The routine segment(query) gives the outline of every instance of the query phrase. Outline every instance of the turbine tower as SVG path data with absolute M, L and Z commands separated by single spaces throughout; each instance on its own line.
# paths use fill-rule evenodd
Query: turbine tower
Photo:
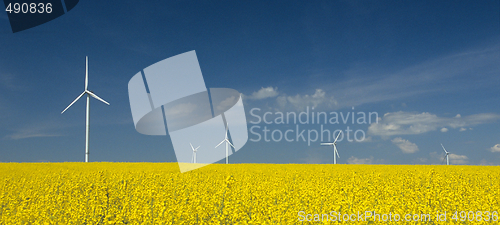
M 96 95 L 91 91 L 88 90 L 88 58 L 86 55 L 86 62 L 85 83 L 85 88 L 83 92 L 67 107 L 61 112 L 61 114 L 63 113 L 69 108 L 77 101 L 83 96 L 86 95 L 87 104 L 86 105 L 86 137 L 85 156 L 85 162 L 88 162 L 89 148 L 89 114 L 90 110 L 89 106 L 90 96 L 108 105 L 110 105 L 110 104 Z
M 198 149 L 200 146 L 199 146 L 195 148 L 194 148 L 192 144 L 190 142 L 190 145 L 192 149 L 193 153 L 192 158 L 191 162 L 192 160 L 192 163 L 196 163 L 196 153 Z
M 226 164 L 228 164 L 228 155 L 229 145 L 230 145 L 234 148 L 235 148 L 233 144 L 232 145 L 228 138 L 228 123 L 226 124 L 226 128 L 225 137 L 223 141 L 222 141 L 216 146 L 214 147 L 216 148 L 221 145 L 221 144 L 225 142 L 226 144 Z
M 340 159 L 340 157 L 337 150 L 336 143 L 339 137 L 342 132 L 343 131 L 340 131 L 336 138 L 334 142 L 330 143 L 321 143 L 321 145 L 330 145 L 334 147 L 333 160 L 334 158 L 334 164 L 336 164 L 336 157 L 337 155 Z
M 441 144 L 441 145 L 446 155 L 444 156 L 443 161 L 443 163 L 445 158 L 448 166 L 449 164 L 449 156 L 450 152 L 446 151 L 446 150 L 442 143 Z

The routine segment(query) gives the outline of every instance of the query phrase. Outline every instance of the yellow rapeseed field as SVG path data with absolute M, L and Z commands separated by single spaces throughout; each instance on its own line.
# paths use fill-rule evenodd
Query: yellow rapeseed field
M 353 165 L 237 164 L 233 165 L 215 164 L 181 174 L 176 163 L 0 163 L 0 180 L 0 224 L 499 224 L 498 213 L 500 209 L 500 166 L 436 166 L 384 165 Z

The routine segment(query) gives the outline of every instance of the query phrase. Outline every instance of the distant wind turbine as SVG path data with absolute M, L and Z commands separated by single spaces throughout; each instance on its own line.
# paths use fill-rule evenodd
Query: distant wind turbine
M 234 148 L 235 148 L 233 144 L 232 145 L 228 138 L 228 122 L 226 125 L 225 139 L 222 141 L 216 146 L 214 147 L 216 148 L 221 145 L 221 144 L 225 142 L 226 144 L 226 164 L 228 164 L 228 155 L 229 145 L 230 145 Z
M 449 156 L 450 152 L 446 151 L 446 150 L 442 143 L 441 144 L 441 145 L 446 155 L 444 156 L 443 161 L 444 162 L 445 158 L 448 166 L 449 164 Z
M 194 148 L 192 144 L 190 142 L 190 145 L 192 149 L 193 153 L 191 162 L 194 163 L 196 163 L 196 153 L 198 149 L 200 146 L 199 146 L 195 148 Z
M 85 89 L 82 94 L 81 94 L 67 107 L 61 112 L 61 114 L 63 113 L 69 108 L 84 95 L 86 95 L 87 99 L 86 110 L 86 138 L 85 157 L 85 162 L 88 162 L 89 148 L 89 113 L 90 109 L 89 108 L 89 104 L 90 96 L 108 105 L 110 105 L 110 104 L 96 95 L 91 91 L 88 90 L 88 57 L 86 57 L 86 62 L 85 83 Z
M 334 159 L 334 164 L 336 164 L 336 157 L 337 155 L 340 159 L 340 157 L 337 150 L 336 143 L 339 137 L 342 132 L 343 131 L 340 131 L 334 142 L 330 143 L 321 143 L 321 145 L 330 145 L 334 147 L 334 151 L 333 155 Z

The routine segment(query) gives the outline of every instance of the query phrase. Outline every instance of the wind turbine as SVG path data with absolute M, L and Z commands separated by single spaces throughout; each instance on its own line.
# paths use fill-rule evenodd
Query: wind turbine
M 228 164 L 228 155 L 229 145 L 230 145 L 234 148 L 235 148 L 233 144 L 232 145 L 228 138 L 228 122 L 226 125 L 225 139 L 222 141 L 216 146 L 214 147 L 216 148 L 222 144 L 222 143 L 226 142 L 226 164 Z
M 334 152 L 333 157 L 334 155 L 334 164 L 336 164 L 336 157 L 337 155 L 340 159 L 340 157 L 337 150 L 336 145 L 336 143 L 339 137 L 342 132 L 343 131 L 340 131 L 334 142 L 330 143 L 321 143 L 321 145 L 330 145 L 334 147 Z
M 442 143 L 441 144 L 441 145 L 446 155 L 445 156 L 443 159 L 443 162 L 445 158 L 447 162 L 447 165 L 449 165 L 449 156 L 450 152 L 446 151 L 446 150 Z
M 190 145 L 192 149 L 193 153 L 192 158 L 192 162 L 195 163 L 196 163 L 196 153 L 198 149 L 200 146 L 199 146 L 195 148 L 194 148 L 192 144 L 190 142 Z
M 110 105 L 110 104 L 96 95 L 91 91 L 88 90 L 88 58 L 86 55 L 86 63 L 85 84 L 85 89 L 72 103 L 61 112 L 61 114 L 63 113 L 69 108 L 77 101 L 83 96 L 86 95 L 87 99 L 86 110 L 86 138 L 85 157 L 85 162 L 88 162 L 89 148 L 89 110 L 90 112 L 89 104 L 90 96 L 108 105 Z

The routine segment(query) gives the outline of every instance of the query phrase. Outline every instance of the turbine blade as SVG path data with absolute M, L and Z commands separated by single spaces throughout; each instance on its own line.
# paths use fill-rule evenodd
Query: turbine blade
M 236 149 L 236 147 L 227 139 L 226 139 L 228 144 L 232 146 L 232 147 Z
M 86 56 L 86 67 L 85 82 L 85 90 L 87 90 L 88 86 L 88 56 Z
M 200 146 L 199 146 L 194 149 L 196 152 Z
M 339 137 L 342 132 L 343 131 L 340 131 L 335 140 L 334 143 L 336 143 Z
M 109 103 L 99 97 L 93 93 L 89 91 L 86 91 L 88 94 L 98 100 L 99 100 L 104 103 L 108 105 L 111 105 Z
M 446 155 L 443 159 L 441 164 L 444 164 L 444 162 L 446 158 Z
M 442 143 L 441 144 L 441 145 L 445 153 L 448 153 Z
M 338 157 L 340 158 L 339 154 L 335 145 L 334 146 L 334 150 Z
M 190 145 L 193 151 L 195 150 L 191 143 L 190 144 Z
M 225 139 L 228 139 L 228 123 L 226 123 L 226 130 L 225 135 Z
M 61 113 L 62 114 L 63 113 L 77 101 L 86 93 L 85 91 L 77 97 L 71 104 L 68 104 L 70 105 L 66 107 Z
M 333 145 L 333 143 L 321 143 L 321 145 Z
M 222 141 L 216 146 L 214 147 L 216 148 L 222 144 L 222 142 L 223 144 L 226 139 L 225 139 Z

